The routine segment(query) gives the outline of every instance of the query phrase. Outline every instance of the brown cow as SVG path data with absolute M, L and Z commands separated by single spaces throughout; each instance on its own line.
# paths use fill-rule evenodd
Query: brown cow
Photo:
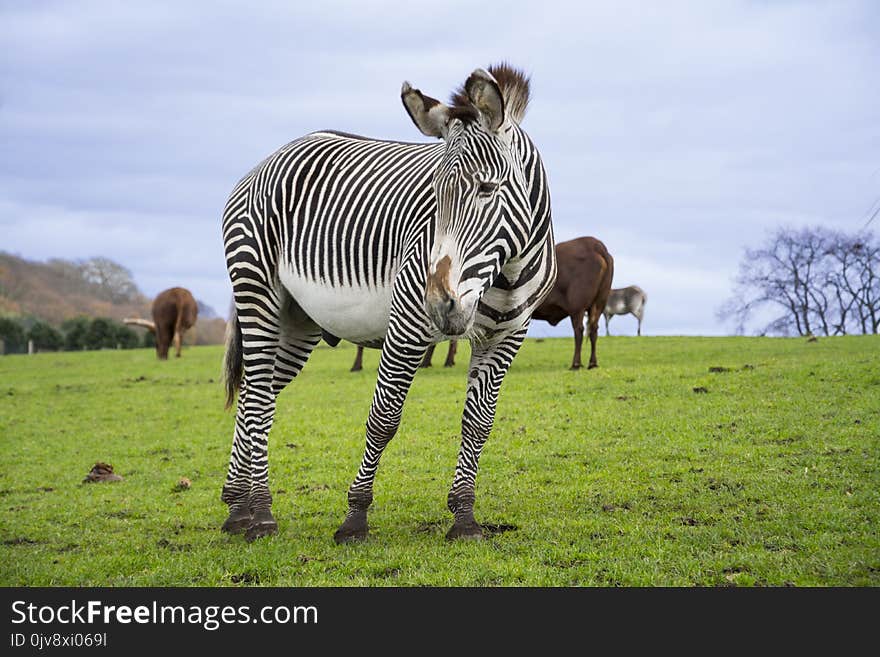
M 173 342 L 177 357 L 181 357 L 182 342 L 185 332 L 195 325 L 198 313 L 198 305 L 190 291 L 180 287 L 173 287 L 158 294 L 154 300 L 152 307 L 152 313 L 153 321 L 133 318 L 127 318 L 123 320 L 126 324 L 138 325 L 146 328 L 156 334 L 156 351 L 159 359 L 167 359 L 169 348 Z
M 457 352 L 457 341 L 451 338 L 444 367 L 451 367 L 455 365 L 454 359 Z M 358 345 L 357 350 L 356 358 L 350 370 L 354 372 L 362 370 L 363 353 L 364 348 Z M 420 366 L 424 368 L 432 367 L 432 357 L 436 345 L 430 345 L 427 351 Z
M 581 368 L 581 351 L 584 329 L 584 319 L 586 314 L 591 345 L 591 354 L 588 368 L 597 367 L 596 346 L 599 319 L 605 309 L 612 282 L 614 266 L 613 259 L 602 242 L 594 237 L 581 237 L 569 241 L 558 243 L 556 249 L 558 272 L 555 284 L 547 298 L 533 313 L 532 318 L 546 321 L 554 326 L 566 317 L 570 317 L 574 331 L 575 348 L 571 369 L 575 370 Z

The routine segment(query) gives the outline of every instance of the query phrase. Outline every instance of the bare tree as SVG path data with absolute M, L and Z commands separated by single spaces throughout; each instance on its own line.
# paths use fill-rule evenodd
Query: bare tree
M 868 232 L 852 236 L 836 231 L 819 227 L 800 229 L 780 228 L 771 234 L 763 247 L 756 249 L 747 249 L 741 262 L 733 295 L 717 312 L 721 320 L 735 320 L 737 333 L 744 332 L 746 325 L 758 314 L 774 310 L 780 314 L 757 332 L 761 334 L 800 335 L 840 335 L 850 332 L 877 333 L 880 313 L 880 246 Z
M 131 272 L 126 268 L 105 257 L 94 257 L 79 264 L 83 279 L 94 286 L 99 294 L 107 300 L 116 303 L 124 303 L 132 300 L 139 294 L 138 289 L 132 278 Z

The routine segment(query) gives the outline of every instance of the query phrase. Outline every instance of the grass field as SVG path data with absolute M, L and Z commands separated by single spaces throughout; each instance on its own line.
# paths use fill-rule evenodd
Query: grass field
M 414 586 L 755 586 L 878 586 L 880 575 L 880 336 L 819 339 L 656 337 L 599 338 L 599 370 L 570 372 L 570 339 L 527 340 L 502 387 L 495 427 L 483 455 L 477 486 L 476 518 L 491 529 L 485 541 L 448 543 L 443 538 L 452 518 L 444 506 L 457 455 L 468 351 L 463 344 L 455 369 L 434 368 L 419 373 L 406 405 L 401 429 L 384 454 L 370 516 L 371 536 L 365 544 L 336 546 L 331 539 L 346 510 L 346 491 L 360 460 L 379 353 L 367 350 L 363 373 L 349 374 L 354 346 L 319 347 L 299 379 L 282 394 L 270 444 L 270 479 L 280 534 L 251 544 L 217 531 L 227 512 L 219 497 L 230 447 L 233 414 L 223 410 L 219 347 L 189 347 L 182 359 L 158 362 L 149 350 L 0 357 L 0 584 L 7 586 Z M 125 480 L 117 483 L 81 483 L 95 461 L 108 461 Z M 175 488 L 181 476 L 192 480 L 189 490 Z M 444 344 L 434 358 L 442 363 Z

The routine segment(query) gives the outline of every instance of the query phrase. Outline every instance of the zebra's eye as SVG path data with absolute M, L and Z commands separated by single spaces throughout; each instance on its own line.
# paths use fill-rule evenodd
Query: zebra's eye
M 486 181 L 481 182 L 478 188 L 478 195 L 484 197 L 489 197 L 497 191 L 498 187 L 498 183 Z

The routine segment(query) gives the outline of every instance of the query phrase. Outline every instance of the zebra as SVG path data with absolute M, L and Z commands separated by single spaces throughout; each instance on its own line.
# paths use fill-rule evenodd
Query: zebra
M 267 439 L 273 420 L 277 395 L 297 376 L 322 336 L 332 347 L 341 339 L 382 350 L 376 385 L 367 421 L 364 455 L 347 495 L 348 511 L 333 539 L 338 543 L 358 541 L 368 536 L 367 511 L 373 499 L 373 483 L 382 452 L 397 431 L 409 386 L 429 345 L 454 337 L 470 339 L 472 350 L 461 430 L 461 445 L 447 504 L 454 520 L 446 538 L 481 538 L 482 531 L 473 514 L 478 461 L 493 424 L 499 387 L 527 332 L 531 313 L 549 292 L 557 276 L 548 181 L 538 149 L 519 125 L 529 101 L 529 77 L 505 63 L 474 71 L 446 105 L 404 82 L 400 97 L 412 121 L 425 136 L 439 138 L 440 143 L 410 143 L 380 140 L 329 130 L 311 133 L 284 145 L 241 179 L 230 194 L 223 214 L 222 231 L 235 308 L 227 333 L 224 371 L 228 409 L 238 395 L 232 450 L 221 499 L 230 509 L 222 530 L 245 535 L 247 542 L 277 532 L 268 483 Z
M 643 317 L 644 309 L 647 299 L 646 293 L 639 286 L 629 286 L 624 288 L 616 289 L 611 290 L 603 313 L 605 320 L 606 336 L 610 335 L 608 325 L 610 318 L 614 315 L 618 315 L 633 314 L 638 320 L 637 336 L 641 336 L 641 325 Z

